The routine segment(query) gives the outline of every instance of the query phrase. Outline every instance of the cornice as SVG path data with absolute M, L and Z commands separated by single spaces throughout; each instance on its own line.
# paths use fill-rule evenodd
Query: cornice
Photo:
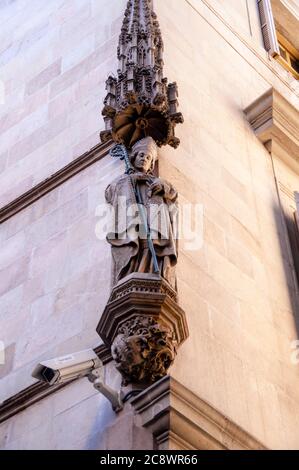
M 236 450 L 266 450 L 264 445 L 206 401 L 202 399 L 172 377 L 167 376 L 156 383 L 133 399 L 131 403 L 135 410 L 137 424 L 150 429 L 155 437 L 159 447 L 164 449 L 168 448 L 184 450 L 223 450 L 227 449 Z
M 23 390 L 17 394 L 4 401 L 0 406 L 0 424 L 20 412 L 39 401 L 48 396 L 63 388 L 70 383 L 66 384 L 66 383 L 58 385 L 52 386 L 41 382 L 37 382 Z
M 107 142 L 98 144 L 91 149 L 80 156 L 45 180 L 35 186 L 0 209 L 0 224 L 4 222 L 16 214 L 32 204 L 42 197 L 56 188 L 74 176 L 87 168 L 106 156 L 113 143 L 109 141 Z
M 298 171 L 299 151 L 299 110 L 297 109 L 277 91 L 272 88 L 262 95 L 244 110 L 245 115 L 259 140 L 264 144 L 269 151 L 273 152 L 273 147 L 282 149 L 287 156 L 289 165 Z
M 72 381 L 52 386 L 42 382 L 37 382 L 28 387 L 15 395 L 4 401 L 0 406 L 0 424 L 20 412 L 32 405 L 49 396 L 74 382 L 74 379 Z M 104 365 L 110 362 L 112 359 L 110 352 L 103 344 L 95 349 L 95 351 L 103 363 Z

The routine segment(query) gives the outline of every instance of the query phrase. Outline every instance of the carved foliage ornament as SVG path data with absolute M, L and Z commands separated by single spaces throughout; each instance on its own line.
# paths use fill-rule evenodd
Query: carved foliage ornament
M 177 112 L 178 100 L 177 83 L 167 83 L 167 78 L 163 78 L 163 43 L 157 17 L 153 11 L 152 0 L 129 0 L 127 6 L 119 39 L 118 54 L 119 67 L 117 73 L 117 77 L 109 76 L 106 82 L 107 95 L 104 101 L 103 113 L 105 124 L 105 130 L 101 134 L 102 143 L 112 138 L 115 142 L 123 144 L 129 149 L 139 140 L 150 135 L 155 140 L 158 146 L 169 144 L 175 148 L 179 145 L 179 139 L 175 137 L 174 132 L 175 124 L 183 122 L 182 114 Z
M 173 333 L 167 328 L 159 323 L 152 317 L 138 316 L 124 323 L 118 330 L 118 334 L 113 343 L 111 348 L 112 356 L 116 363 L 116 367 L 122 375 L 123 379 L 123 385 L 130 383 L 149 384 L 154 382 L 165 376 L 176 355 L 176 344 Z

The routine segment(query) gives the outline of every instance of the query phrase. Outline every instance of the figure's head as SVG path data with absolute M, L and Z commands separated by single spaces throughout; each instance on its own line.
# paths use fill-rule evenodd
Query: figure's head
M 136 170 L 146 173 L 150 173 L 154 170 L 154 166 L 157 159 L 157 145 L 152 137 L 147 137 L 140 140 L 133 146 L 131 156 L 131 161 Z

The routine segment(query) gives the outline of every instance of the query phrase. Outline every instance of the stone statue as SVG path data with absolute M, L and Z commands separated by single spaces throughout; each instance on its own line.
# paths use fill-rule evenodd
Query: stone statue
M 154 257 L 156 258 L 156 268 L 162 277 L 176 290 L 176 283 L 175 268 L 177 261 L 177 192 L 169 182 L 155 176 L 153 172 L 157 158 L 157 145 L 151 137 L 147 137 L 137 142 L 133 147 L 130 156 L 130 160 L 132 167 L 132 172 L 119 177 L 108 186 L 105 193 L 106 201 L 113 206 L 116 222 L 113 229 L 107 236 L 107 240 L 111 244 L 113 264 L 112 275 L 112 288 L 119 280 L 132 273 L 152 273 L 157 272 L 155 268 Z M 136 186 L 143 203 L 143 208 L 137 205 L 136 196 Z M 154 250 L 154 256 L 151 252 L 147 235 L 149 230 Z M 141 209 L 144 211 L 147 227 L 142 223 Z
M 169 83 L 163 72 L 163 42 L 160 28 L 151 0 L 128 0 L 119 41 L 118 54 L 119 66 L 116 76 L 109 76 L 106 85 L 107 92 L 102 113 L 106 127 L 100 134 L 102 142 L 114 141 L 115 145 L 110 151 L 110 155 L 125 161 L 127 171 L 107 187 L 105 195 L 114 216 L 113 224 L 108 231 L 107 240 L 111 244 L 112 258 L 112 285 L 110 296 L 99 321 L 97 331 L 106 346 L 111 352 L 116 367 L 123 377 L 123 384 L 138 385 L 137 392 L 165 376 L 176 355 L 177 349 L 189 336 L 186 316 L 178 301 L 175 271 L 178 251 L 177 242 L 177 192 L 170 183 L 155 175 L 155 163 L 157 159 L 157 147 L 168 145 L 177 148 L 180 140 L 175 136 L 175 125 L 183 122 L 183 116 L 178 110 L 178 89 L 176 83 Z

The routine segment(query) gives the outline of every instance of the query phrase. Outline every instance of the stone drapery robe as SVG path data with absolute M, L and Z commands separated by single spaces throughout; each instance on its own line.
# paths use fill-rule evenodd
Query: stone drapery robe
M 118 178 L 109 185 L 105 192 L 106 201 L 113 206 L 116 222 L 114 227 L 107 236 L 107 241 L 111 244 L 112 252 L 112 286 L 127 275 L 135 272 L 150 273 L 154 272 L 152 256 L 149 250 L 144 229 L 137 233 L 135 229 L 136 221 L 140 221 L 137 228 L 142 226 L 140 219 L 136 219 L 137 207 L 133 184 L 130 176 L 125 174 Z M 175 266 L 177 262 L 177 192 L 169 182 L 148 174 L 141 173 L 143 180 L 138 182 L 147 217 L 148 224 L 151 230 L 151 235 L 156 253 L 161 276 L 168 281 L 171 286 L 176 290 Z M 157 194 L 151 195 L 149 189 L 150 183 L 159 181 L 163 184 L 164 192 Z M 119 223 L 119 211 L 126 209 L 126 223 Z

